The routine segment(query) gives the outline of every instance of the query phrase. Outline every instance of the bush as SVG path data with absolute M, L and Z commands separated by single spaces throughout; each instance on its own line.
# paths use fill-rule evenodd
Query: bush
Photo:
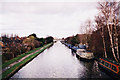
M 12 59 L 13 58 L 13 54 L 9 53 L 6 53 L 2 54 L 3 59 L 8 60 Z
M 34 44 L 35 48 L 41 47 L 40 46 L 40 42 L 36 40 L 34 40 Z
M 27 50 L 28 49 L 24 47 L 26 46 L 22 45 L 20 48 L 21 49 L 21 53 L 25 53 Z
M 53 40 L 54 38 L 50 36 L 45 39 L 45 40 L 47 44 L 53 42 Z
M 37 38 L 36 40 L 43 43 L 44 45 L 45 43 L 45 39 L 43 38 Z

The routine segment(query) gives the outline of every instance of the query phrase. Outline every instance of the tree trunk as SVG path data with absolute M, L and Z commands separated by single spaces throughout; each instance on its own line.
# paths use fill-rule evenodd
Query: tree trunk
M 116 48 L 117 54 L 117 58 L 120 59 L 119 56 L 119 52 L 118 41 L 118 37 L 116 37 Z
M 102 29 L 101 33 L 103 42 L 103 46 L 105 55 L 105 58 L 107 58 L 106 48 L 104 36 L 104 30 L 102 25 Z
M 118 45 L 119 47 L 118 42 L 118 35 L 116 23 L 115 21 L 114 25 L 115 33 L 115 43 L 116 45 L 117 57 L 119 61 L 119 49 Z
M 110 38 L 111 47 L 113 55 L 116 61 L 118 62 L 117 57 L 116 58 L 114 47 L 112 34 L 110 28 L 110 27 L 107 22 L 107 26 Z M 111 23 L 110 25 L 112 26 Z

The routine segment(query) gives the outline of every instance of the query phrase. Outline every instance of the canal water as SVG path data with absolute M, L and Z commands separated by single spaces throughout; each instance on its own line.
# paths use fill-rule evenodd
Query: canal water
M 56 43 L 51 47 L 40 54 L 30 62 L 22 68 L 15 74 L 10 78 L 109 78 L 110 80 L 110 77 L 104 73 L 99 70 L 98 65 L 96 61 L 92 62 L 87 62 L 81 61 L 78 59 L 76 57 L 75 53 L 72 53 L 70 49 L 65 46 L 58 41 L 57 43 Z

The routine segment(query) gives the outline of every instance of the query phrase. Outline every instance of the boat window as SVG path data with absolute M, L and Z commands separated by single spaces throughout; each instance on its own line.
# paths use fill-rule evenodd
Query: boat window
M 104 61 L 101 61 L 102 64 L 104 64 Z
M 109 64 L 108 67 L 111 68 L 111 64 Z
M 117 71 L 116 67 L 113 65 L 112 64 L 112 69 L 115 71 Z
M 100 63 L 102 63 L 102 60 L 99 60 Z
M 110 63 L 105 62 L 105 66 L 107 66 L 108 68 L 109 64 Z

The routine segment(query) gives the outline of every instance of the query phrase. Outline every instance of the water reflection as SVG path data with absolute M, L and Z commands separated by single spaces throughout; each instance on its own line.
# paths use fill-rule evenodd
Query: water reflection
M 105 77 L 109 78 L 106 74 L 102 73 L 99 69 L 96 61 L 94 62 L 87 62 L 81 61 L 78 59 L 76 57 L 75 53 L 71 53 L 71 50 L 63 45 L 59 42 L 56 43 L 51 47 L 43 52 L 34 59 L 29 63 L 17 72 L 12 78 L 107 78 Z

